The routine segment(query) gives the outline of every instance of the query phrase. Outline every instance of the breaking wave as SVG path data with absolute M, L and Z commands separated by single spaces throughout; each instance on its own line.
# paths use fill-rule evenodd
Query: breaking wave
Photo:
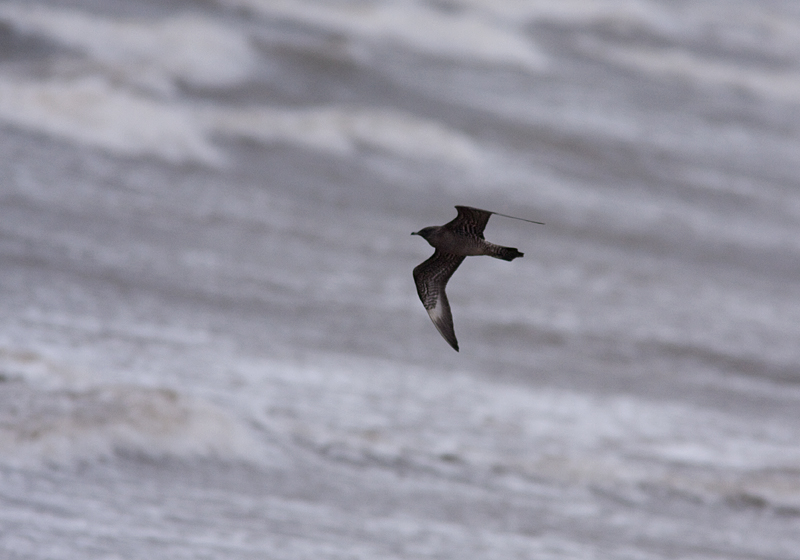
M 257 55 L 247 36 L 241 32 L 196 15 L 181 15 L 161 20 L 143 20 L 115 19 L 77 11 L 11 4 L 0 7 L 0 18 L 22 33 L 37 35 L 64 46 L 79 51 L 108 73 L 138 87 L 164 94 L 175 93 L 178 81 L 206 87 L 232 86 L 248 79 L 256 64 Z
M 185 397 L 167 389 L 152 389 L 130 386 L 109 386 L 88 390 L 36 390 L 18 381 L 0 385 L 0 462 L 13 465 L 89 461 L 110 456 L 117 452 L 127 452 L 151 456 L 211 456 L 227 459 L 255 460 L 262 455 L 263 450 L 245 426 L 234 420 L 218 407 L 198 399 Z
M 547 58 L 520 28 L 485 17 L 471 10 L 440 10 L 420 2 L 356 4 L 284 0 L 218 0 L 225 5 L 248 8 L 266 16 L 283 19 L 378 43 L 394 43 L 425 54 L 471 62 L 509 65 L 539 72 L 547 66 Z

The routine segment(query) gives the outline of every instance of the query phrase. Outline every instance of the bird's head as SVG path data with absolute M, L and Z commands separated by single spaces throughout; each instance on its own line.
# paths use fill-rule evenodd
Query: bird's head
M 426 227 L 417 232 L 412 232 L 411 235 L 418 235 L 422 237 L 427 240 L 438 228 L 435 226 L 429 226 L 431 227 Z

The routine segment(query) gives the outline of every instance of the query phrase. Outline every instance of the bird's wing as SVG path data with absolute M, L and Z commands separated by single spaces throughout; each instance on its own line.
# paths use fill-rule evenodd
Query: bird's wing
M 431 257 L 416 267 L 413 271 L 413 275 L 419 296 L 430 317 L 437 329 L 447 342 L 457 351 L 459 350 L 457 341 L 454 331 L 452 316 L 448 300 L 445 291 L 445 287 L 448 281 L 465 257 L 443 252 L 437 249 Z
M 463 235 L 475 235 L 483 239 L 483 232 L 489 219 L 493 212 L 483 210 L 465 206 L 455 206 L 458 212 L 457 218 L 442 226 Z

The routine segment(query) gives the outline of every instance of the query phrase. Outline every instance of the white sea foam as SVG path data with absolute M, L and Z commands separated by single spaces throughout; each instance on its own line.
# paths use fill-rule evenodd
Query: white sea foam
M 796 55 L 800 44 L 800 30 L 794 18 L 780 16 L 774 5 L 755 2 L 735 2 L 725 6 L 725 10 L 720 10 L 718 3 L 708 2 L 680 3 L 657 2 L 652 0 L 563 0 L 556 2 L 549 0 L 451 0 L 449 4 L 465 9 L 472 10 L 483 17 L 518 24 L 522 22 L 553 21 L 565 24 L 576 24 L 580 25 L 603 22 L 618 26 L 635 26 L 647 28 L 668 36 L 679 37 L 689 34 L 707 37 L 712 29 L 714 39 L 722 44 L 761 51 L 767 50 L 783 54 Z
M 504 20 L 516 21 L 523 20 L 545 20 L 567 22 L 582 22 L 602 20 L 613 20 L 617 22 L 650 21 L 662 12 L 659 6 L 648 0 L 563 0 L 556 2 L 549 0 L 453 0 L 457 6 L 470 8 Z
M 49 391 L 36 390 L 20 383 L 12 383 L 13 387 L 6 386 L 0 396 L 3 403 L 0 409 L 0 462 L 17 465 L 50 462 L 61 463 L 106 457 L 120 451 L 155 456 L 212 456 L 228 459 L 256 460 L 263 457 L 264 450 L 246 427 L 229 416 L 220 408 L 204 401 L 179 395 L 173 391 L 129 386 L 110 386 L 84 391 L 53 390 Z
M 339 365 L 334 358 L 327 364 L 298 369 L 287 365 L 256 367 L 259 376 L 270 370 L 269 387 L 260 392 L 270 397 L 262 420 L 274 430 L 312 442 L 316 447 L 341 449 L 347 453 L 396 459 L 424 461 L 447 456 L 473 468 L 496 469 L 562 481 L 606 485 L 658 484 L 711 496 L 730 491 L 736 484 L 772 498 L 783 491 L 780 501 L 800 504 L 800 485 L 778 488 L 758 477 L 760 472 L 792 469 L 800 460 L 800 452 L 795 445 L 797 434 L 778 424 L 762 423 L 757 426 L 743 419 L 678 403 L 651 402 L 625 396 L 598 396 L 569 391 L 492 383 L 470 377 L 449 374 L 442 377 L 428 370 L 400 369 L 390 364 L 349 359 Z M 718 483 L 722 472 L 732 482 L 726 487 Z
M 708 59 L 686 50 L 672 49 L 634 49 L 601 45 L 593 42 L 587 44 L 587 50 L 603 56 L 611 61 L 649 73 L 683 79 L 688 83 L 739 89 L 761 97 L 771 98 L 778 101 L 796 103 L 800 102 L 800 71 L 795 69 L 779 70 L 765 70 L 759 67 L 721 60 Z
M 512 65 L 537 71 L 546 67 L 546 57 L 520 29 L 506 23 L 485 18 L 469 10 L 443 11 L 419 2 L 391 3 L 338 3 L 303 0 L 217 0 L 221 3 L 233 6 L 248 7 L 268 16 L 290 20 L 369 40 L 394 42 L 423 53 L 483 63 Z
M 6 4 L 0 7 L 0 18 L 24 33 L 39 35 L 82 52 L 98 63 L 106 66 L 107 73 L 120 77 L 138 86 L 163 92 L 173 92 L 177 80 L 200 86 L 227 86 L 246 80 L 256 63 L 256 54 L 244 34 L 200 16 L 183 15 L 157 21 L 119 20 L 80 12 L 35 6 Z
M 400 157 L 442 160 L 461 165 L 475 165 L 483 160 L 480 148 L 464 135 L 437 123 L 390 110 L 328 107 L 299 110 L 270 107 L 235 109 L 208 106 L 202 107 L 157 99 L 121 88 L 98 76 L 64 80 L 34 81 L 0 76 L 0 120 L 21 128 L 79 142 L 126 156 L 153 155 L 174 163 L 193 161 L 215 166 L 225 164 L 225 154 L 212 143 L 214 134 L 254 139 L 269 144 L 281 142 L 340 155 L 350 155 L 361 145 L 381 150 Z
M 281 142 L 341 155 L 349 155 L 362 145 L 406 158 L 440 159 L 462 165 L 472 165 L 481 160 L 481 150 L 464 135 L 439 124 L 392 110 L 321 107 L 288 110 L 275 107 L 253 107 L 246 109 L 229 109 L 216 106 L 199 107 L 162 94 L 173 92 L 179 80 L 203 86 L 227 86 L 246 79 L 257 58 L 244 35 L 198 16 L 180 16 L 158 21 L 119 20 L 79 12 L 42 7 L 8 4 L 0 6 L 0 18 L 23 32 L 41 35 L 85 53 L 96 64 L 87 66 L 68 65 L 69 72 L 60 72 L 45 81 L 0 74 L 0 119 L 20 128 L 52 135 L 127 156 L 152 155 L 174 163 L 194 161 L 214 166 L 225 165 L 225 153 L 213 144 L 213 135 L 245 137 L 270 144 Z M 392 14 L 371 13 L 370 17 L 353 24 L 367 30 L 373 17 L 391 27 Z M 274 7 L 292 12 L 291 3 L 277 3 Z M 54 59 L 56 70 L 66 64 L 64 57 Z M 469 26 L 456 28 L 452 33 L 470 32 Z M 418 32 L 418 26 L 410 25 L 400 27 Z M 412 10 L 410 18 L 423 17 Z M 495 48 L 504 49 L 502 40 Z M 329 8 L 318 8 L 327 14 Z
M 213 165 L 223 163 L 222 153 L 209 142 L 206 132 L 196 122 L 191 110 L 176 103 L 157 100 L 115 87 L 101 76 L 91 76 L 68 80 L 35 81 L 4 76 L 0 80 L 0 120 L 20 128 L 78 142 L 127 156 L 154 155 L 171 162 L 201 161 Z
M 393 110 L 369 109 L 354 109 L 343 107 L 323 107 L 293 110 L 277 108 L 257 107 L 244 110 L 210 110 L 206 114 L 211 129 L 224 134 L 245 137 L 269 143 L 284 142 L 333 153 L 351 154 L 360 146 L 366 146 L 403 157 L 438 160 L 459 164 L 474 165 L 484 159 L 481 149 L 465 135 L 438 123 Z

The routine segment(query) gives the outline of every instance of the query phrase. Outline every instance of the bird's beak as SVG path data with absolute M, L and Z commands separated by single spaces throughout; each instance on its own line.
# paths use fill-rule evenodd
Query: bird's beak
M 418 235 L 418 232 L 412 232 L 411 235 Z

